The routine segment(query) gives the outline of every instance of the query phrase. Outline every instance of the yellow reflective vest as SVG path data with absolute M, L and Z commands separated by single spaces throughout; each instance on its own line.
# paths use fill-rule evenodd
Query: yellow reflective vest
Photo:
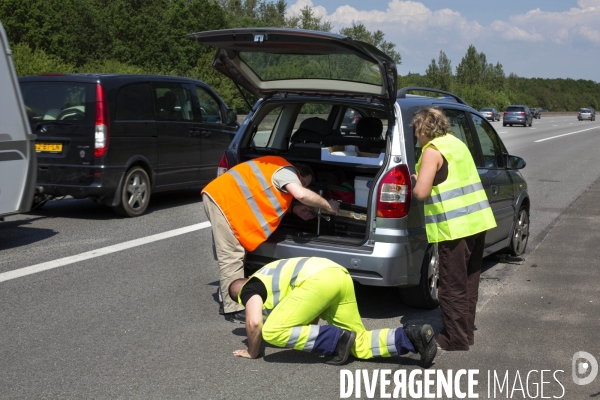
M 314 274 L 328 268 L 340 268 L 347 272 L 344 267 L 326 258 L 314 257 L 299 257 L 297 258 L 285 259 L 272 262 L 264 266 L 252 275 L 262 281 L 266 288 L 267 292 L 267 297 L 263 304 L 263 314 L 268 315 L 276 307 L 279 302 L 289 294 L 292 290 Z M 238 302 L 242 305 L 241 296 L 243 287 L 238 296 Z
M 444 157 L 448 163 L 448 176 L 446 180 L 437 186 L 433 186 L 430 197 L 425 200 L 424 209 L 427 236 L 429 243 L 434 243 L 466 237 L 495 227 L 496 223 L 486 195 L 471 154 L 465 144 L 450 133 L 432 140 L 423 147 L 423 153 L 428 146 L 434 146 Z M 416 166 L 417 174 L 420 170 L 422 155 Z

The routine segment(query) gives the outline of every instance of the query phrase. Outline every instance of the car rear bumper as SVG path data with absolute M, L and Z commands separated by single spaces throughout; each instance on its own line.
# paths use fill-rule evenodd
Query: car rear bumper
M 503 121 L 504 124 L 526 124 L 526 118 L 512 117 L 507 117 L 509 118 L 504 118 Z
M 41 188 L 44 194 L 55 196 L 71 196 L 75 198 L 82 198 L 93 197 L 103 199 L 113 197 L 124 173 L 125 168 L 107 168 L 88 166 L 43 165 L 38 165 L 38 174 L 37 187 Z
M 299 243 L 293 239 L 288 239 L 278 242 L 265 242 L 252 252 L 247 254 L 246 262 L 252 269 L 261 267 L 269 262 L 280 259 L 298 257 L 320 257 L 327 258 L 345 267 L 356 282 L 370 286 L 405 287 L 414 286 L 419 283 L 422 262 L 427 248 L 427 242 L 421 241 L 398 243 L 388 243 L 378 242 L 371 246 L 338 246 L 331 244 L 321 243 L 317 244 L 313 241 L 309 243 Z

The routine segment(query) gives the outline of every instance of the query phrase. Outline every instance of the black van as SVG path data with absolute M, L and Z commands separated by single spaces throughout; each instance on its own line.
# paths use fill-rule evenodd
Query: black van
M 235 111 L 228 108 L 214 91 L 202 81 L 178 77 L 145 75 L 85 74 L 51 74 L 19 78 L 25 106 L 33 133 L 37 134 L 36 149 L 38 157 L 37 191 L 36 201 L 43 202 L 50 197 L 70 195 L 75 198 L 89 198 L 113 207 L 120 215 L 132 217 L 143 215 L 148 205 L 151 193 L 204 184 L 215 178 L 221 155 L 228 146 L 239 126 Z

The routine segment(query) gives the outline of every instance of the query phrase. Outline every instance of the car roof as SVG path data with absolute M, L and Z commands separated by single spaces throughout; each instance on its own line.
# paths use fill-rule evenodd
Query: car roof
M 24 76 L 19 78 L 19 82 L 52 81 L 87 82 L 92 83 L 100 82 L 119 81 L 133 82 L 134 81 L 169 81 L 203 83 L 202 81 L 195 79 L 183 77 L 163 75 L 141 74 L 119 74 L 97 73 L 74 73 L 72 74 L 45 74 Z

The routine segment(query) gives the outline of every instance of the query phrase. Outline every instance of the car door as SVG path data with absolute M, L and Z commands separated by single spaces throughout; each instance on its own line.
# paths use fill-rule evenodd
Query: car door
M 26 212 L 30 210 L 35 189 L 37 161 L 35 149 L 35 137 L 31 132 L 22 98 L 7 39 L 4 29 L 0 23 L 0 43 L 2 50 L 2 56 L 0 56 L 0 217 L 19 212 Z
M 237 130 L 237 124 L 227 124 L 227 118 L 225 106 L 218 98 L 214 92 L 207 87 L 200 85 L 195 85 L 194 90 L 196 97 L 194 103 L 197 113 L 199 117 L 194 125 L 194 129 L 200 140 L 200 146 L 196 157 L 200 163 L 199 178 L 201 182 L 207 183 L 217 176 L 217 168 L 224 151 L 227 149 Z
M 512 227 L 515 213 L 515 184 L 509 171 L 504 164 L 504 160 L 501 142 L 492 126 L 483 118 L 477 115 L 471 113 L 473 127 L 476 134 L 476 142 L 481 153 L 482 157 L 476 161 L 477 166 L 480 172 L 480 176 L 485 175 L 484 187 L 496 221 L 497 227 L 489 231 L 486 236 L 486 244 L 493 244 L 498 242 L 507 238 Z
M 157 186 L 183 185 L 199 181 L 200 161 L 198 157 L 201 147 L 201 139 L 195 127 L 196 122 L 194 113 L 192 85 L 169 81 L 167 82 L 153 82 L 152 85 L 156 119 L 156 131 L 158 139 L 158 153 Z

